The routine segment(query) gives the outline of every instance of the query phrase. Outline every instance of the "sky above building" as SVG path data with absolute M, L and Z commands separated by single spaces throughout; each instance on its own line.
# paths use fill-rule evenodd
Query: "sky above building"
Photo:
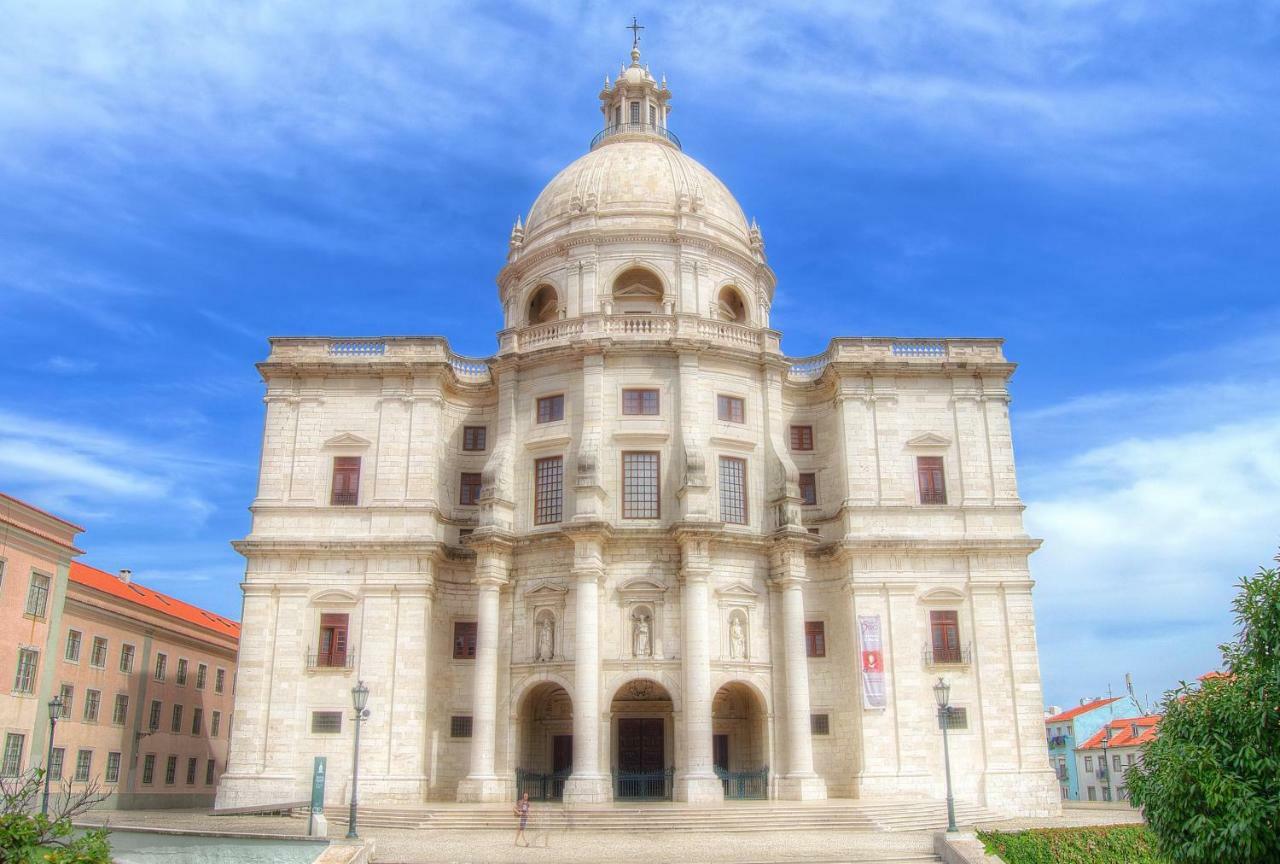
M 1121 686 L 1126 670 L 1149 696 L 1218 666 L 1217 646 L 1235 631 L 1229 607 L 1235 581 L 1275 555 L 1280 541 L 1280 241 L 1279 4 L 1179 2 L 872 2 L 645 4 L 623 10 L 581 3 L 297 3 L 11 3 L 0 40 L 0 488 L 87 526 L 84 561 L 108 571 L 130 566 L 140 583 L 237 617 L 243 564 L 228 542 L 247 533 L 264 415 L 257 372 L 270 335 L 444 334 L 462 354 L 491 354 L 501 319 L 495 283 L 511 225 L 554 174 L 584 151 L 601 122 L 595 94 L 628 58 L 631 13 L 643 23 L 643 61 L 673 89 L 671 127 L 760 223 L 779 282 L 772 320 L 791 356 L 817 353 L 836 335 L 1001 336 L 1019 369 L 1012 383 L 1015 441 L 1029 531 L 1046 542 L 1032 560 L 1046 701 L 1062 705 Z

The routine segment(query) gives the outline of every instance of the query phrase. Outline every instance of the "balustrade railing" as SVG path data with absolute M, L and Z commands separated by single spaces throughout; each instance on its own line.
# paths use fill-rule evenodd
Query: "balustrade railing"
M 945 357 L 947 353 L 947 344 L 943 341 L 913 341 L 901 340 L 892 342 L 891 353 L 896 356 L 937 357 Z
M 450 365 L 459 378 L 472 381 L 487 381 L 490 377 L 490 371 L 487 363 L 483 360 L 456 355 L 451 353 L 449 358 Z
M 829 362 L 829 355 L 826 352 L 806 358 L 801 358 L 789 361 L 788 376 L 794 380 L 814 380 L 821 377 Z
M 347 339 L 343 340 L 334 340 L 329 343 L 328 354 L 335 356 L 381 356 L 386 354 L 387 347 L 385 340 L 377 339 Z

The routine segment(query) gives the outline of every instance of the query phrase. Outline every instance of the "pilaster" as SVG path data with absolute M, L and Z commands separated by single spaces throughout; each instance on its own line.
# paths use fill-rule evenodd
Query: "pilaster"
M 611 531 L 605 522 L 565 527 L 564 533 L 574 542 L 573 576 L 576 594 L 575 601 L 574 684 L 573 705 L 574 757 L 573 772 L 566 782 L 563 795 L 564 804 L 604 803 L 611 799 L 610 777 L 601 770 L 601 745 L 599 599 L 600 583 L 605 573 L 603 549 Z
M 717 802 L 723 800 L 723 786 L 714 771 L 712 747 L 713 714 L 710 667 L 711 649 L 709 634 L 709 598 L 712 564 L 709 552 L 713 531 L 707 527 L 676 526 L 675 535 L 681 550 L 682 564 L 679 576 L 682 594 L 682 646 L 684 750 L 684 764 L 677 764 L 674 793 L 675 800 L 693 803 Z

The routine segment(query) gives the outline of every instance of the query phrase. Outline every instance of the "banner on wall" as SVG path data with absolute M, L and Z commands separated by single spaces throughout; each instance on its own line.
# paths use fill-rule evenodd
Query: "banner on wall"
M 881 620 L 879 615 L 858 616 L 861 651 L 863 700 L 865 709 L 884 709 L 886 705 L 885 680 L 881 628 Z

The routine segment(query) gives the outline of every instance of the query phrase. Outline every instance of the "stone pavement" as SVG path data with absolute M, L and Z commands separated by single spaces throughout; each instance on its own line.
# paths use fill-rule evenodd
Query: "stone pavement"
M 826 864 L 837 862 L 933 862 L 933 832 L 806 831 L 723 834 L 696 832 L 626 832 L 540 831 L 535 824 L 529 832 L 530 848 L 513 846 L 514 831 L 442 831 L 372 828 L 360 832 L 364 837 L 377 839 L 377 864 L 588 864 L 634 862 L 650 864 L 755 864 L 764 862 Z M 269 836 L 296 836 L 305 832 L 305 819 L 269 816 L 210 816 L 206 811 L 98 811 L 81 820 L 121 827 L 133 826 Z M 1024 828 L 1130 823 L 1141 820 L 1136 811 L 1066 810 L 1061 818 L 995 821 L 980 827 L 1013 830 Z M 336 836 L 342 833 L 336 826 L 330 826 Z

